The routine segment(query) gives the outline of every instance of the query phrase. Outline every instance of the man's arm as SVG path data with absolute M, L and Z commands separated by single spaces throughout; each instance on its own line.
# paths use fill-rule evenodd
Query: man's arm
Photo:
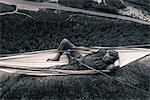
M 106 71 L 107 70 L 113 71 L 115 69 L 115 65 L 114 64 L 110 64 L 110 65 L 106 67 Z
M 114 69 L 119 68 L 120 65 L 119 60 L 120 59 L 116 60 L 114 64 L 110 64 L 110 65 L 106 67 L 106 70 L 100 70 L 103 72 L 107 72 L 105 73 L 110 72 L 112 72 Z
M 107 66 L 105 70 L 101 70 L 102 72 L 107 73 L 111 72 L 117 67 L 113 64 L 109 64 L 111 65 Z

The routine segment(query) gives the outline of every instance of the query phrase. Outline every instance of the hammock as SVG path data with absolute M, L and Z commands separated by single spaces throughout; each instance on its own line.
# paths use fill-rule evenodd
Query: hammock
M 54 58 L 57 52 L 57 50 L 55 49 L 50 49 L 52 50 L 47 50 L 41 51 L 31 52 L 19 54 L 10 55 L 6 57 L 0 57 L 0 71 L 2 71 L 10 73 L 15 73 L 29 75 L 41 76 L 56 75 L 81 75 L 98 74 L 96 71 L 92 70 L 67 70 L 53 69 L 54 67 L 68 64 L 68 60 L 66 55 L 62 55 L 60 59 L 60 61 L 45 61 L 49 58 Z M 113 49 L 115 50 L 119 53 L 120 63 L 120 67 L 123 67 L 128 64 L 138 60 L 146 56 L 150 55 L 150 49 L 138 48 L 124 48 L 122 49 Z M 82 49 L 79 50 L 82 55 L 84 56 L 88 54 L 98 50 L 99 49 L 90 49 L 84 48 L 84 50 Z

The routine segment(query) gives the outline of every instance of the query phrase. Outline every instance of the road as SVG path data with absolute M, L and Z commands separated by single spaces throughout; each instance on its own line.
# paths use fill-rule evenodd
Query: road
M 60 10 L 74 12 L 86 14 L 91 15 L 110 18 L 116 19 L 120 19 L 128 21 L 130 21 L 142 24 L 149 25 L 150 25 L 150 22 L 145 21 L 138 19 L 133 18 L 125 16 L 113 14 L 98 12 L 86 10 L 75 8 L 62 6 L 55 3 L 49 3 L 39 2 L 35 2 L 20 0 L 0 0 L 1 3 L 4 3 L 10 5 L 14 5 L 18 6 L 18 9 L 27 10 L 38 11 L 40 9 L 47 8 L 51 9 Z
M 37 20 L 35 18 L 25 13 L 18 12 L 18 7 L 15 8 L 17 9 L 13 10 L 15 11 L 9 12 L 0 13 L 0 17 L 2 15 L 6 15 L 17 14 L 26 16 L 35 20 Z

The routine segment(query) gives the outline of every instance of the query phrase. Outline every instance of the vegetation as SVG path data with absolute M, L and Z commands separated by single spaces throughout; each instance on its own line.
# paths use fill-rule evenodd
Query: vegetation
M 148 12 L 149 16 L 150 14 L 150 9 L 149 11 L 150 5 L 150 1 L 148 0 L 124 0 L 129 2 L 133 4 L 134 4 L 135 7 L 139 8 L 139 7 L 143 9 Z
M 148 0 L 123 0 L 126 1 L 140 5 L 149 5 L 150 1 Z
M 25 16 L 15 14 L 11 15 L 0 16 L 1 28 L 1 38 L 0 42 L 1 48 L 1 53 L 10 53 L 31 51 L 38 50 L 48 49 L 53 48 L 57 48 L 59 44 L 59 43 L 63 38 L 67 38 L 71 41 L 77 45 L 92 46 L 96 45 L 99 46 L 121 46 L 125 45 L 144 44 L 150 43 L 150 36 L 149 34 L 150 30 L 149 26 L 139 24 L 131 22 L 121 20 L 117 19 L 113 19 L 97 17 L 87 16 L 88 15 L 74 14 L 69 12 L 55 11 L 51 10 L 47 10 L 45 11 L 40 11 L 36 13 L 32 12 L 24 12 L 29 14 L 36 18 L 37 19 L 36 21 Z
M 8 5 L 1 3 L 0 4 L 0 13 L 6 12 L 10 12 L 15 10 L 16 7 L 13 5 Z

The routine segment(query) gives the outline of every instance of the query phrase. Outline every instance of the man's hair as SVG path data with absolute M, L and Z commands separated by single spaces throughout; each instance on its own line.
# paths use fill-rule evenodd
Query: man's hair
M 118 52 L 113 50 L 108 50 L 109 56 L 110 54 L 111 58 L 112 56 L 114 61 L 118 59 L 119 57 Z

